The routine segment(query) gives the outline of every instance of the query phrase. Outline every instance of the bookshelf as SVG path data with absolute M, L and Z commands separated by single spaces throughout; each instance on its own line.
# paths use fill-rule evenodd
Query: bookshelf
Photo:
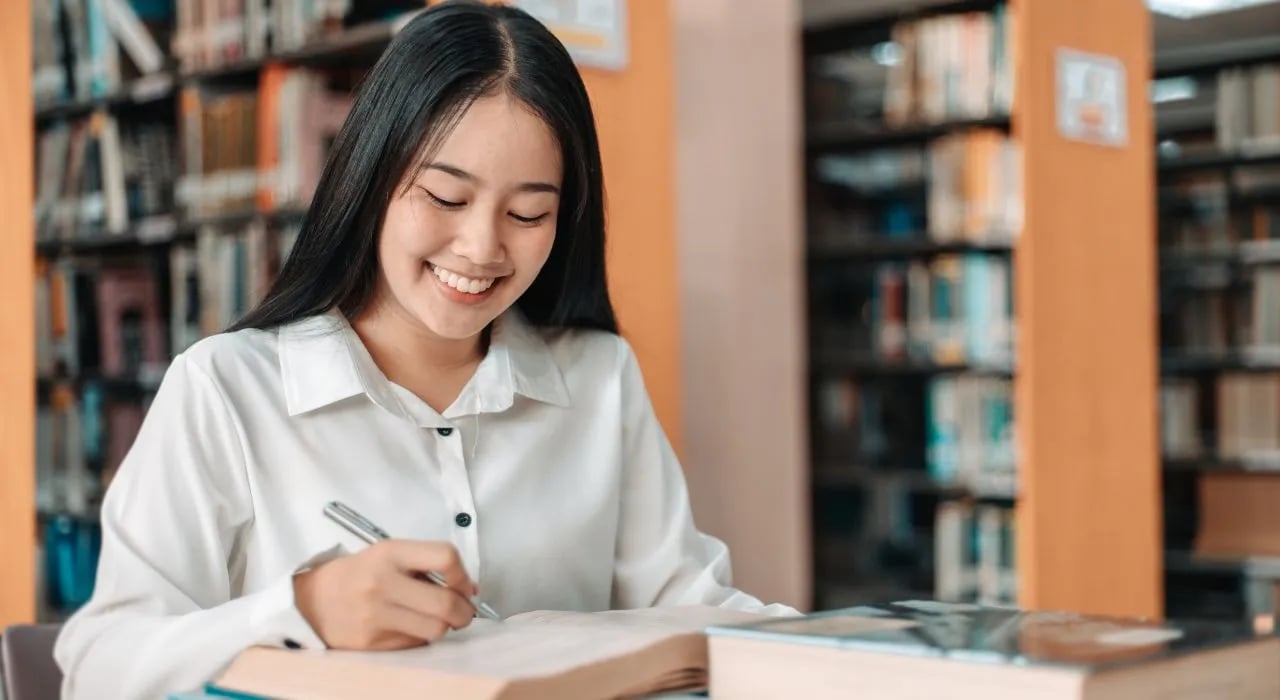
M 1118 614 L 1157 615 L 1162 611 L 1159 476 L 1156 416 L 1155 248 L 1153 211 L 1132 203 L 1152 200 L 1152 152 L 1145 80 L 1150 70 L 1147 9 L 1137 0 L 1012 0 L 936 3 L 927 8 L 812 29 L 805 34 L 807 247 L 815 599 L 819 607 L 834 607 L 881 595 L 920 595 Z M 1126 66 L 1130 142 L 1120 149 L 1067 142 L 1056 127 L 1054 51 L 1063 46 L 1115 56 Z
M 1185 121 L 1178 128 L 1161 134 L 1157 161 L 1160 256 L 1161 382 L 1162 455 L 1164 479 L 1167 608 L 1171 614 L 1274 620 L 1280 595 L 1280 552 L 1268 544 L 1277 531 L 1268 509 L 1255 506 L 1253 500 L 1271 498 L 1280 484 L 1280 406 L 1272 395 L 1280 388 L 1280 309 L 1276 305 L 1280 266 L 1280 90 L 1267 89 L 1280 84 L 1280 56 L 1271 48 L 1157 67 L 1154 78 L 1185 80 L 1194 88 L 1184 102 L 1205 106 L 1202 119 Z M 1157 107 L 1168 115 L 1181 109 L 1177 100 Z
M 35 72 L 16 85 L 37 102 L 12 112 L 23 115 L 21 141 L 35 148 L 35 192 L 26 191 L 24 213 L 12 219 L 36 221 L 35 234 L 19 235 L 27 250 L 13 258 L 37 263 L 19 300 L 33 298 L 36 354 L 23 373 L 34 416 L 35 453 L 7 463 L 35 465 L 35 469 L 5 469 L 5 492 L 25 501 L 6 511 L 37 527 L 32 537 L 0 538 L 17 552 L 6 560 L 35 560 L 35 570 L 17 570 L 0 596 L 0 620 L 61 620 L 88 596 L 96 563 L 98 502 L 138 428 L 170 358 L 201 337 L 225 327 L 261 297 L 301 223 L 323 153 L 323 142 L 345 115 L 353 86 L 421 2 L 382 0 L 335 13 L 344 4 L 299 6 L 299 13 L 286 12 L 295 0 L 248 1 L 216 31 L 191 13 L 192 2 L 132 4 L 161 61 L 148 63 L 115 27 L 98 27 L 101 17 L 73 15 L 80 2 L 65 3 L 56 18 L 40 7 L 33 29 L 41 41 L 59 44 L 54 52 L 36 51 Z M 86 55 L 75 28 L 80 21 L 88 32 L 107 31 L 106 51 Z M 290 147 L 256 141 L 272 130 L 289 130 Z M 271 35 L 258 11 L 273 6 L 281 11 Z M 29 48 L 33 23 L 6 19 L 6 26 L 22 27 Z M 12 334 L 31 351 L 31 332 Z M 79 83 L 69 65 L 95 77 Z M 330 118 L 300 120 L 308 108 Z M 30 450 L 30 435 L 17 444 Z

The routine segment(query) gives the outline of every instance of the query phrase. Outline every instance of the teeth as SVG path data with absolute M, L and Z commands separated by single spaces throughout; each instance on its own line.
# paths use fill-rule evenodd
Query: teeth
M 495 282 L 495 278 L 485 278 L 475 279 L 462 276 L 431 264 L 431 269 L 437 278 L 449 286 L 465 293 L 476 294 L 486 291 Z

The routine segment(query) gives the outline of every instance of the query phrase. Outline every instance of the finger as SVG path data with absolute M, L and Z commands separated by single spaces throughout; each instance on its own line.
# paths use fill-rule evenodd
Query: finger
M 426 613 L 410 608 L 388 603 L 380 607 L 378 614 L 380 626 L 384 629 L 420 640 L 428 642 L 433 642 L 443 637 L 448 632 L 448 625 L 444 620 Z
M 467 598 L 450 588 L 443 587 L 430 582 L 402 575 L 386 582 L 386 599 L 390 603 L 441 619 L 453 629 L 461 629 L 469 625 L 475 614 L 475 610 Z
M 387 552 L 396 568 L 404 572 L 435 572 L 442 576 L 449 587 L 465 596 L 473 595 L 474 586 L 465 569 L 458 552 L 453 545 L 443 542 L 433 542 L 400 540 L 387 542 Z

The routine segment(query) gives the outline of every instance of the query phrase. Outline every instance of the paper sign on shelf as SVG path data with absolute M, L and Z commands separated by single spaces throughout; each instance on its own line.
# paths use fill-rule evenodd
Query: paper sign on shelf
M 545 24 L 562 42 L 579 65 L 620 71 L 627 66 L 628 59 L 627 24 L 627 0 L 510 0 L 511 4 L 524 10 Z
M 1058 48 L 1056 62 L 1057 122 L 1059 131 L 1064 138 L 1102 145 L 1121 147 L 1127 145 L 1126 71 L 1123 63 L 1113 56 L 1094 54 L 1066 48 Z

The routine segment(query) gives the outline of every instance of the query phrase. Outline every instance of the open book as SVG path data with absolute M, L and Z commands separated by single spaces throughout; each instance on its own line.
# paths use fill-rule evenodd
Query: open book
M 539 611 L 515 615 L 500 623 L 477 618 L 470 626 L 428 646 L 393 652 L 301 651 L 257 647 L 244 651 L 215 682 L 222 689 L 261 696 L 324 700 L 377 697 L 386 700 L 431 697 L 468 699 L 573 698 L 609 698 L 706 687 L 708 666 L 707 641 L 701 630 L 713 625 L 730 625 L 763 620 L 765 616 L 711 607 L 672 607 L 593 613 Z

